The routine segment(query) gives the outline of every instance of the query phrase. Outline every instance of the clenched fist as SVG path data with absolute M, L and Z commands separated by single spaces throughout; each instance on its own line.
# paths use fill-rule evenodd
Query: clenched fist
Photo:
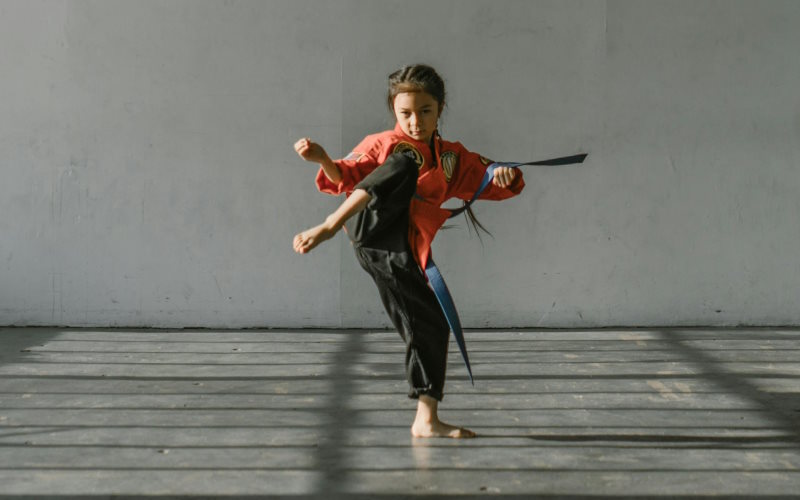
M 506 188 L 511 185 L 516 176 L 516 169 L 508 167 L 499 167 L 494 170 L 493 183 L 495 185 L 502 188 Z
M 296 152 L 306 161 L 318 163 L 323 163 L 330 158 L 322 146 L 312 141 L 306 137 L 297 141 L 294 146 Z

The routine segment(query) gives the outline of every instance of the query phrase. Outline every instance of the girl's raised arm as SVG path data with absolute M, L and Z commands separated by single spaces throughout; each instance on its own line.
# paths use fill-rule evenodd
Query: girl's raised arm
M 318 163 L 322 169 L 326 177 L 333 183 L 339 183 L 342 178 L 340 169 L 330 158 L 324 148 L 320 145 L 311 141 L 310 138 L 302 138 L 295 143 L 294 147 L 296 152 L 305 160 L 311 162 Z

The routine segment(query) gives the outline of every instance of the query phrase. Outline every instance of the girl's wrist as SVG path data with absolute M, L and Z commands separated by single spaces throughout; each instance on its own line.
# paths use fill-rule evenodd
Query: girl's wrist
M 326 153 L 324 159 L 319 163 L 326 176 L 331 182 L 338 183 L 341 179 L 341 172 L 338 166 L 330 158 Z

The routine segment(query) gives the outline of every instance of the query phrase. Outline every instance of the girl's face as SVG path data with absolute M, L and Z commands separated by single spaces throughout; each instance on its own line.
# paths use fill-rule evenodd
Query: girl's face
M 432 95 L 422 91 L 416 92 L 405 92 L 397 94 L 394 100 L 394 111 L 397 121 L 405 134 L 416 140 L 427 143 L 436 129 L 442 106 Z

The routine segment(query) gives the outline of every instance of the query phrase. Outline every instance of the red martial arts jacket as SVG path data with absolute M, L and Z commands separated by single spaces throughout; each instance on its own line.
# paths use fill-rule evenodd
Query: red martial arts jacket
M 425 269 L 430 253 L 430 247 L 436 233 L 450 215 L 450 211 L 439 207 L 451 197 L 469 201 L 480 186 L 487 166 L 493 162 L 480 155 L 469 151 L 460 143 L 442 140 L 437 134 L 433 140 L 435 152 L 428 145 L 407 136 L 398 123 L 394 129 L 368 136 L 343 159 L 334 161 L 341 171 L 341 182 L 332 183 L 320 168 L 316 178 L 317 187 L 321 192 L 337 195 L 344 193 L 349 196 L 356 184 L 385 161 L 388 156 L 396 152 L 412 155 L 420 169 L 415 197 L 411 200 L 409 216 L 409 242 L 420 268 Z M 491 183 L 477 199 L 502 200 L 519 194 L 524 186 L 521 170 L 517 169 L 515 179 L 508 188 L 500 188 Z

